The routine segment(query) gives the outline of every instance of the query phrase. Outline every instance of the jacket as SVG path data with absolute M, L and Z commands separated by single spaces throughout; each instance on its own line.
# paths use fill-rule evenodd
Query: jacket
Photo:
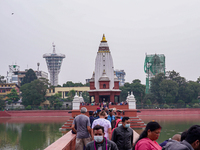
M 128 150 L 132 148 L 133 146 L 133 130 L 130 128 L 124 128 L 123 125 L 122 126 L 115 128 L 112 134 L 112 141 L 114 141 L 116 143 L 119 150 Z
M 164 150 L 194 150 L 192 146 L 186 141 L 184 140 L 181 142 L 180 142 L 173 140 L 169 140 L 167 144 L 161 149 Z
M 107 140 L 107 150 L 118 150 L 117 146 L 114 142 L 109 140 L 110 139 L 106 139 L 104 137 L 104 142 L 100 145 L 102 145 L 102 150 L 106 150 L 105 144 L 106 146 L 106 140 Z M 94 141 L 90 142 L 86 145 L 86 150 L 95 150 L 94 143 Z M 98 150 L 98 145 L 95 141 L 96 149 Z

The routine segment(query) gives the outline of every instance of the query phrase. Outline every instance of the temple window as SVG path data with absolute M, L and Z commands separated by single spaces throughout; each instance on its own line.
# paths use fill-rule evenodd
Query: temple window
M 106 84 L 103 84 L 103 88 L 106 88 Z

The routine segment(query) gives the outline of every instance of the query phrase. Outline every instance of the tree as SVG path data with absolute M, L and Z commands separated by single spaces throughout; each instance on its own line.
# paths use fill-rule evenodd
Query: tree
M 6 106 L 5 101 L 3 98 L 3 96 L 0 96 L 0 110 L 4 110 L 5 106 Z
M 20 90 L 22 91 L 22 104 L 26 106 L 30 105 L 33 106 L 38 106 L 43 102 L 46 100 L 45 96 L 49 85 L 48 80 L 44 78 L 40 78 L 40 79 L 35 80 L 30 83 L 24 84 L 25 85 L 21 86 Z
M 61 93 L 57 93 L 53 95 L 48 98 L 48 99 L 52 108 L 52 106 L 56 107 L 60 107 L 59 108 L 63 105 L 62 104 L 61 100 L 60 100 L 62 96 Z
M 79 83 L 73 83 L 72 81 L 68 81 L 62 85 L 64 86 L 62 87 L 83 87 L 84 86 L 89 87 L 91 85 L 89 83 L 83 84 L 81 82 Z
M 71 81 L 67 81 L 66 84 L 64 82 L 63 87 L 74 87 L 74 83 Z
M 73 101 L 73 99 L 76 93 L 75 90 L 70 90 L 68 94 L 67 95 L 67 100 L 72 101 Z
M 86 91 L 85 90 L 82 94 L 82 96 L 84 100 L 84 102 L 90 102 L 89 93 Z
M 161 86 L 160 85 L 163 80 L 166 79 L 166 75 L 165 77 L 164 73 L 160 73 L 151 79 L 151 83 L 150 92 L 154 95 L 155 99 L 158 103 L 163 103 L 163 100 L 160 92 Z
M 1 76 L 0 74 L 0 83 L 6 83 L 6 80 L 4 80 L 4 76 Z
M 35 73 L 32 69 L 29 69 L 26 73 L 24 78 L 23 79 L 21 83 L 21 86 L 27 83 L 31 83 L 33 81 L 37 79 L 37 77 Z
M 178 85 L 175 81 L 171 80 L 165 80 L 167 79 L 163 80 L 160 84 L 160 94 L 162 98 L 163 101 L 161 102 L 169 104 L 170 103 L 175 103 L 175 99 L 178 94 Z
M 125 101 L 127 97 L 129 91 L 130 92 L 132 91 L 137 101 L 137 102 L 141 103 L 145 95 L 145 85 L 142 85 L 140 80 L 138 79 L 135 80 L 133 80 L 131 84 L 129 83 L 125 83 L 124 86 L 120 87 L 121 92 L 120 95 L 120 99 L 123 101 Z
M 7 100 L 12 102 L 10 103 L 15 103 L 20 99 L 19 96 L 19 95 L 15 89 L 13 88 L 10 93 L 6 95 L 8 98 Z

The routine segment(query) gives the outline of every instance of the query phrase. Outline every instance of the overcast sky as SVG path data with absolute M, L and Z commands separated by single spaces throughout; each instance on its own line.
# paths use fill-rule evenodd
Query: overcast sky
M 150 54 L 164 54 L 166 58 L 166 70 L 175 70 L 188 80 L 196 81 L 200 74 L 200 4 L 200 0 L 169 0 L 165 1 L 157 0 L 126 0 L 122 1 L 116 0 L 0 0 L 0 75 L 6 76 L 8 70 L 8 66 L 16 63 L 22 71 L 28 68 L 37 69 L 37 62 L 40 62 L 40 70 L 48 72 L 46 63 L 43 54 L 52 52 L 52 43 L 56 44 L 56 52 L 67 55 L 63 61 L 59 78 L 59 83 L 61 85 L 67 81 L 80 82 L 85 83 L 85 79 L 91 78 L 93 72 L 95 67 L 95 60 L 100 42 L 103 34 L 105 34 L 113 59 L 114 69 L 123 69 L 126 73 L 126 82 L 130 82 L 135 79 L 140 79 L 144 85 L 145 83 L 144 63 L 145 57 L 145 53 Z

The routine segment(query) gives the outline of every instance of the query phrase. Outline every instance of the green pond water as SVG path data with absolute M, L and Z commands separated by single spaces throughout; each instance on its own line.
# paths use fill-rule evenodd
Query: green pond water
M 62 132 L 59 132 L 59 128 L 63 125 L 66 119 L 62 118 L 49 118 L 48 120 L 39 118 L 25 118 L 20 121 L 17 119 L 11 120 L 13 119 L 0 119 L 0 150 L 42 150 L 62 136 Z M 195 115 L 197 116 L 187 116 L 165 117 L 167 116 L 155 117 L 152 116 L 148 117 L 139 117 L 146 123 L 147 123 L 152 120 L 155 120 L 161 124 L 162 128 L 162 130 L 159 139 L 156 141 L 159 143 L 171 137 L 176 133 L 180 133 L 187 129 L 192 125 L 196 124 L 200 124 L 200 115 Z M 141 131 L 143 130 L 135 130 L 139 133 L 143 132 Z

